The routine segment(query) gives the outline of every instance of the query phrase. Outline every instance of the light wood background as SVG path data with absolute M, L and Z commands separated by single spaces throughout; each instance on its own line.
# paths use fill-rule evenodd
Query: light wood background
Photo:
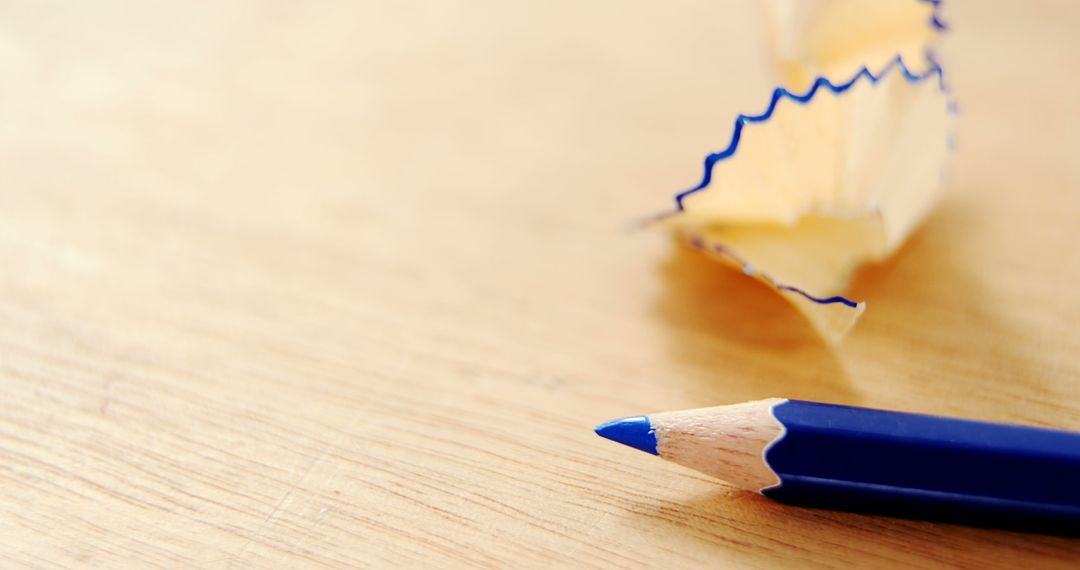
M 782 396 L 1080 429 L 1080 53 L 1078 5 L 1067 2 L 958 2 L 946 11 L 955 28 L 945 53 L 962 111 L 952 190 L 937 212 L 894 260 L 860 273 L 853 294 L 869 303 L 867 314 L 839 350 L 827 348 L 793 309 L 759 284 L 673 245 L 663 233 L 627 231 L 630 221 L 668 206 L 671 193 L 696 179 L 702 154 L 727 142 L 734 112 L 758 110 L 768 93 L 751 4 L 729 2 L 532 2 L 414 0 L 398 2 L 3 2 L 0 23 L 0 567 L 709 567 L 1066 567 L 1080 560 L 1080 542 L 1068 539 L 783 507 L 593 436 L 592 425 L 615 416 Z

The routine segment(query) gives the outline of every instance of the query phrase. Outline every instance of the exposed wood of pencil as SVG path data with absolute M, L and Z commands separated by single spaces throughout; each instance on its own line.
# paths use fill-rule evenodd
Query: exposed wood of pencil
M 746 490 L 757 491 L 779 484 L 780 480 L 764 459 L 764 451 L 782 435 L 784 428 L 771 413 L 772 407 L 786 400 L 780 397 L 765 400 L 690 410 L 652 414 L 649 418 L 656 433 L 658 454 L 663 458 L 713 476 Z

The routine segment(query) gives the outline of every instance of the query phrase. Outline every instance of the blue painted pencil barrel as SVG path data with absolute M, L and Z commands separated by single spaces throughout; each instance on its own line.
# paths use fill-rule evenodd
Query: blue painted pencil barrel
M 765 460 L 782 481 L 778 486 L 763 490 L 763 494 L 787 503 L 988 526 L 1020 527 L 1066 534 L 1080 534 L 1080 434 L 1045 429 L 789 400 L 774 407 L 773 414 L 786 428 L 785 434 L 766 451 Z

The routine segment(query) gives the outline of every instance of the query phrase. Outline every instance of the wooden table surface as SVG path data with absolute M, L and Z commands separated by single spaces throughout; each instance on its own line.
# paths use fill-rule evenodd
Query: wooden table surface
M 852 291 L 870 307 L 847 341 L 835 351 L 821 342 L 796 311 L 762 285 L 678 247 L 660 231 L 627 231 L 628 222 L 668 206 L 671 193 L 696 179 L 702 154 L 727 142 L 733 113 L 761 108 L 769 89 L 752 4 L 730 2 L 408 2 L 176 2 L 4 3 L 0 19 L 0 561 L 2 567 L 754 567 L 1066 567 L 1080 559 L 1079 540 L 785 507 L 602 440 L 590 428 L 611 417 L 780 396 L 1080 429 L 1080 43 L 1075 3 L 958 2 L 946 12 L 955 29 L 944 52 L 962 111 L 952 187 L 938 210 L 893 260 L 860 273 Z

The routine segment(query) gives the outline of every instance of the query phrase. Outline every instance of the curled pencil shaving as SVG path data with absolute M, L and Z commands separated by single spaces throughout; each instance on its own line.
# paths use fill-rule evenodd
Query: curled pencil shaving
M 953 109 L 939 65 L 932 58 L 924 71 L 914 73 L 900 56 L 895 58 L 876 74 L 864 67 L 848 80 L 836 83 L 825 77 L 816 78 L 803 94 L 777 87 L 765 111 L 758 115 L 738 115 L 728 147 L 706 157 L 701 182 L 675 196 L 675 209 L 653 218 L 677 228 L 694 246 L 733 263 L 790 299 L 828 341 L 841 340 L 866 307 L 839 294 L 847 285 L 855 268 L 863 262 L 883 259 L 894 251 L 931 208 L 942 188 L 942 174 L 949 147 L 949 126 Z

